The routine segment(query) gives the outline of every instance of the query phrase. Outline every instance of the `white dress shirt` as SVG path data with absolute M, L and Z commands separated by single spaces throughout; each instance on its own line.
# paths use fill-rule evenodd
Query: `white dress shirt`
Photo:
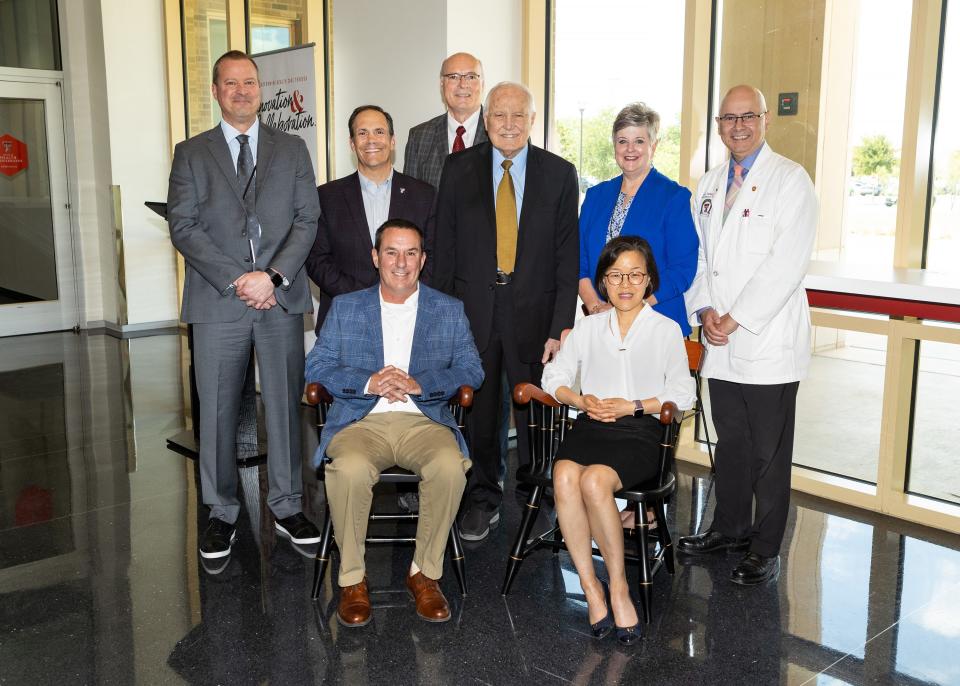
M 660 402 L 673 401 L 681 411 L 693 407 L 695 400 L 695 384 L 690 372 L 681 330 L 676 322 L 658 313 L 650 306 L 644 306 L 630 327 L 625 338 L 621 341 L 616 309 L 580 319 L 566 339 L 555 359 L 543 368 L 542 389 L 553 396 L 560 386 L 572 386 L 580 369 L 581 393 L 594 395 L 600 399 L 621 398 L 633 401 L 655 398 Z
M 384 366 L 391 365 L 408 373 L 418 308 L 419 288 L 402 304 L 387 303 L 383 298 L 382 291 L 379 295 L 384 357 Z M 422 414 L 421 410 L 408 396 L 405 402 L 391 402 L 382 396 L 370 413 L 389 412 L 409 412 Z M 369 379 L 364 393 L 369 393 Z
M 466 149 L 473 145 L 477 129 L 480 116 L 480 108 L 469 117 L 461 124 L 448 112 L 447 122 L 448 144 L 447 148 L 448 152 L 452 152 L 453 146 L 456 136 L 456 129 L 460 126 L 465 127 L 465 132 L 462 137 Z

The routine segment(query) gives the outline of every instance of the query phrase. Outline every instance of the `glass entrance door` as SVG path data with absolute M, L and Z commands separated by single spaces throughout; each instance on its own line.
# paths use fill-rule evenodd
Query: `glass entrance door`
M 69 221 L 64 140 L 60 87 L 55 83 L 24 82 L 0 80 L 0 337 L 73 328 L 78 322 L 76 287 Z

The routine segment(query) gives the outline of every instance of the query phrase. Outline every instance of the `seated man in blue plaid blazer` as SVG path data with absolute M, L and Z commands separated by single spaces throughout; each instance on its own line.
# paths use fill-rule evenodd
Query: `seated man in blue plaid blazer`
M 331 460 L 325 469 L 326 489 L 335 536 L 340 552 L 338 621 L 345 626 L 362 626 L 370 621 L 370 604 L 365 575 L 364 552 L 372 489 L 383 469 L 397 465 L 420 475 L 420 509 L 414 557 L 406 583 L 422 619 L 435 622 L 448 621 L 451 612 L 437 582 L 442 573 L 446 539 L 459 506 L 469 464 L 468 450 L 447 403 L 462 385 L 479 386 L 484 378 L 481 363 L 462 303 L 418 282 L 425 260 L 422 229 L 407 220 L 390 219 L 377 229 L 372 258 L 381 280 L 374 287 L 335 297 L 315 345 L 306 360 L 306 380 L 323 384 L 335 400 L 328 413 L 314 461 Z

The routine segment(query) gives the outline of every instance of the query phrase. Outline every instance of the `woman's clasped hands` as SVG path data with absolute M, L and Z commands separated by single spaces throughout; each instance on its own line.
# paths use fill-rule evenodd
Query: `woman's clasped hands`
M 635 410 L 634 402 L 621 398 L 613 398 L 601 399 L 591 394 L 580 395 L 577 406 L 580 410 L 586 412 L 590 418 L 598 421 L 611 423 L 621 417 L 633 415 Z

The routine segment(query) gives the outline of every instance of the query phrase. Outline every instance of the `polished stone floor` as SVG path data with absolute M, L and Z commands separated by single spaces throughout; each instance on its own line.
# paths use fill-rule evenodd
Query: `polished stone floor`
M 485 543 L 467 545 L 468 595 L 461 598 L 451 572 L 442 584 L 455 609 L 454 622 L 437 626 L 418 621 L 401 585 L 411 550 L 381 546 L 367 552 L 375 608 L 371 625 L 346 631 L 334 620 L 335 594 L 328 574 L 319 603 L 309 601 L 313 561 L 274 535 L 262 466 L 241 468 L 243 509 L 235 552 L 223 570 L 204 570 L 197 552 L 198 529 L 205 521 L 194 463 L 166 449 L 164 438 L 186 428 L 182 338 L 167 335 L 121 341 L 105 336 L 54 334 L 0 340 L 0 684 L 501 684 L 960 684 L 960 538 L 795 494 L 778 582 L 743 590 L 726 580 L 735 558 L 719 557 L 658 575 L 654 585 L 654 619 L 640 645 L 627 649 L 588 638 L 584 600 L 568 557 L 539 551 L 523 564 L 510 596 L 500 596 L 506 556 L 521 510 L 509 483 L 502 524 Z M 712 505 L 710 475 L 680 467 L 680 491 L 668 514 L 675 532 L 687 533 L 709 520 Z M 306 510 L 315 518 L 322 512 L 322 493 L 307 473 Z

